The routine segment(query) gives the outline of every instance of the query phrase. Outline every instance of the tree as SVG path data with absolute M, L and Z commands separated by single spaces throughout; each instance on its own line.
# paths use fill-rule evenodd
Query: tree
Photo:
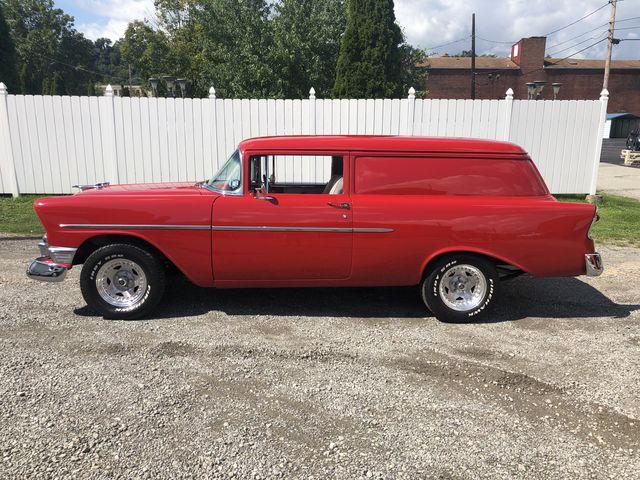
M 471 57 L 472 55 L 472 51 L 470 50 L 463 50 L 463 51 L 457 54 L 451 56 L 456 57 Z M 475 55 L 478 57 L 490 57 L 494 58 L 497 56 L 494 54 L 482 54 L 480 55 Z
M 268 97 L 274 95 L 276 82 L 275 66 L 270 62 L 273 45 L 273 34 L 270 16 L 271 12 L 268 0 L 202 0 L 199 8 L 193 10 L 192 20 L 199 26 L 199 63 L 197 83 L 201 91 L 213 85 L 222 97 Z
M 329 95 L 335 81 L 337 59 L 340 47 L 340 38 L 345 29 L 346 19 L 344 0 L 328 0 L 321 2 L 310 0 L 284 0 L 274 5 L 273 26 L 274 38 L 271 57 L 275 76 L 276 87 L 274 93 L 278 96 L 288 98 L 308 97 L 309 88 L 313 86 L 320 94 Z
M 199 21 L 198 9 L 208 8 L 209 1 L 195 0 L 156 0 L 155 3 L 159 29 L 166 33 L 168 41 L 170 63 L 173 69 L 172 74 L 188 80 L 188 93 L 198 95 L 205 95 L 211 85 L 205 85 L 201 78 L 203 41 L 202 35 L 203 27 Z
M 3 6 L 0 2 L 0 82 L 5 83 L 9 90 L 16 89 L 18 88 L 17 74 L 18 69 L 16 52 L 14 43 L 10 35 L 9 27 L 5 19 L 3 11 Z
M 337 73 L 334 88 L 334 94 L 339 97 L 362 98 L 373 98 L 396 97 L 402 94 L 402 80 L 401 76 L 402 56 L 399 47 L 403 40 L 402 34 L 395 20 L 393 0 L 347 0 L 347 25 L 342 40 L 337 65 Z
M 86 84 L 95 78 L 91 70 L 91 51 L 94 44 L 74 29 L 73 18 L 54 6 L 52 0 L 2 0 L 6 17 L 16 49 L 20 74 L 19 82 L 22 93 L 41 93 L 44 84 L 49 84 L 55 72 L 59 73 L 60 83 L 65 85 L 62 93 L 78 94 L 86 92 Z
M 170 65 L 169 58 L 169 49 L 167 37 L 163 32 L 154 30 L 148 25 L 140 21 L 134 21 L 129 24 L 122 39 L 118 43 L 121 56 L 125 67 L 131 66 L 133 74 L 138 82 L 145 83 L 149 77 L 165 74 L 173 73 L 173 69 Z
M 99 74 L 102 82 L 110 84 L 122 84 L 128 81 L 128 72 L 126 67 L 122 63 L 120 49 L 120 40 L 113 45 L 111 40 L 107 38 L 99 38 L 94 42 L 92 56 L 92 62 L 94 70 Z
M 407 43 L 403 43 L 400 47 L 402 62 L 401 76 L 402 92 L 407 93 L 412 86 L 416 91 L 416 97 L 422 98 L 427 94 L 426 87 L 428 69 L 425 65 L 428 56 L 424 50 L 413 47 Z
M 62 81 L 60 74 L 57 71 L 53 74 L 50 86 L 50 95 L 59 95 L 63 94 Z

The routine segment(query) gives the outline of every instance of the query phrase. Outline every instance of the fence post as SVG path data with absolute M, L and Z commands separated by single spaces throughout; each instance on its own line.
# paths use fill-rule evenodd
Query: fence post
M 415 95 L 416 91 L 415 91 L 414 87 L 410 87 L 408 91 L 408 98 L 407 96 L 408 103 L 407 116 L 408 114 L 407 123 L 408 135 L 413 136 L 415 129 L 414 130 L 415 116 Z
M 510 88 L 506 91 L 505 102 L 505 109 L 503 121 L 504 121 L 504 127 L 502 135 L 502 140 L 506 141 L 510 141 L 510 136 L 512 115 L 514 94 L 513 90 Z
M 212 85 L 209 90 L 209 93 L 208 98 L 214 100 L 216 99 L 216 94 L 215 89 Z
M 114 91 L 110 83 L 105 89 L 104 95 L 99 99 L 100 105 L 102 132 L 102 141 L 105 165 L 105 173 L 109 177 L 105 180 L 114 183 L 120 183 L 117 153 L 117 144 L 115 130 L 115 118 L 114 95 Z
M 309 134 L 314 135 L 316 134 L 316 91 L 312 86 L 309 91 L 309 117 L 310 115 L 309 122 Z
M 4 157 L 5 168 L 2 169 L 8 177 L 6 180 L 8 182 L 11 193 L 14 198 L 19 196 L 19 191 L 15 166 L 10 133 L 10 125 L 8 107 L 8 92 L 5 84 L 0 81 L 0 163 Z
M 593 162 L 591 181 L 589 192 L 590 195 L 596 195 L 598 172 L 601 154 L 602 145 L 603 141 L 604 127 L 606 120 L 609 93 L 607 89 L 603 89 L 600 94 L 600 115 L 595 148 Z

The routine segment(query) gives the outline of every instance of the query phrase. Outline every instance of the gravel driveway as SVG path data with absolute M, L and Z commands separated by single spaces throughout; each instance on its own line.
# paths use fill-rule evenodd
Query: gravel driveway
M 632 478 L 640 472 L 640 249 L 601 246 L 607 269 L 601 278 L 535 279 L 522 277 L 503 284 L 503 299 L 489 324 L 445 325 L 426 315 L 414 289 L 204 290 L 176 280 L 155 319 L 129 322 L 106 321 L 87 312 L 78 287 L 79 269 L 74 269 L 63 284 L 38 284 L 24 277 L 26 262 L 37 255 L 36 240 L 0 239 L 0 478 L 179 478 L 183 477 L 292 478 Z

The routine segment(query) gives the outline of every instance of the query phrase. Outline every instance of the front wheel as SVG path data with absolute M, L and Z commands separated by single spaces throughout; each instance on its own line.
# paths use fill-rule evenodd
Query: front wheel
M 499 279 L 495 266 L 488 260 L 482 257 L 470 254 L 457 254 L 439 258 L 430 268 L 422 283 L 421 288 L 422 297 L 426 305 L 439 320 L 446 322 L 468 322 L 482 319 L 493 304 L 497 295 Z
M 162 297 L 165 285 L 165 273 L 162 265 L 156 256 L 146 250 L 130 244 L 111 244 L 98 249 L 89 256 L 85 262 L 81 273 L 80 282 L 82 294 L 89 307 L 101 314 L 106 318 L 115 319 L 132 319 L 141 317 L 149 313 L 158 303 Z

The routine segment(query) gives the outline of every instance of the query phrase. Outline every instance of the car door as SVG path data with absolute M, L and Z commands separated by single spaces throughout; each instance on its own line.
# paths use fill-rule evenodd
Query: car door
M 345 152 L 248 152 L 243 153 L 243 167 L 244 182 L 242 195 L 226 195 L 215 202 L 212 215 L 212 241 L 214 281 L 218 284 L 226 282 L 312 281 L 344 279 L 350 277 L 352 254 L 352 224 L 351 205 L 348 192 L 349 160 Z M 337 186 L 339 175 L 343 186 L 342 191 Z M 330 159 L 331 165 L 327 168 L 326 160 Z M 340 157 L 341 169 L 336 167 Z

